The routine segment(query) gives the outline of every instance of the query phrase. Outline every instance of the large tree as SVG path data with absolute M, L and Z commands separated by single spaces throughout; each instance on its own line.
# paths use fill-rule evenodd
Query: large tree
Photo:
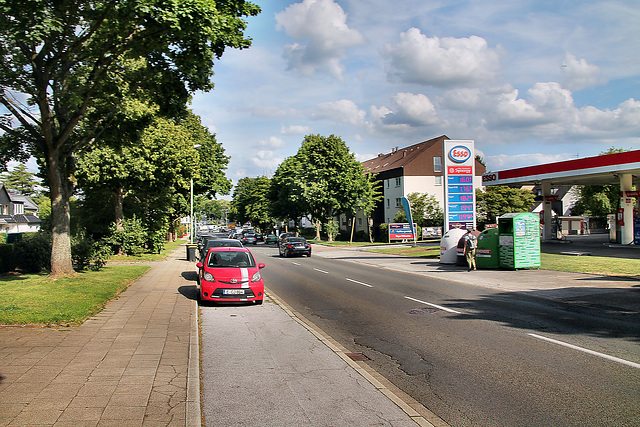
M 35 175 L 27 170 L 27 166 L 23 163 L 19 164 L 10 171 L 2 174 L 0 181 L 4 184 L 6 188 L 20 191 L 21 194 L 28 196 L 33 196 L 38 193 L 37 188 L 39 181 L 35 179 Z
M 70 225 L 69 202 L 74 190 L 75 154 L 79 148 L 95 143 L 127 97 L 119 93 L 120 89 L 131 91 L 141 87 L 167 109 L 182 108 L 192 91 L 212 89 L 213 61 L 222 55 L 226 47 L 246 48 L 251 42 L 243 34 L 246 25 L 242 17 L 259 14 L 259 7 L 243 0 L 212 1 L 176 0 L 169 2 L 159 0 L 37 1 L 0 0 L 0 53 L 3 59 L 0 65 L 0 102 L 9 112 L 11 117 L 0 120 L 0 127 L 7 135 L 0 145 L 5 151 L 0 157 L 5 160 L 7 151 L 13 156 L 29 153 L 43 159 L 52 205 L 53 241 L 51 259 L 52 275 L 73 273 L 70 249 Z M 144 73 L 121 66 L 129 60 L 144 60 Z M 99 115 L 90 115 L 92 109 L 100 111 Z
M 320 223 L 331 224 L 335 216 L 343 213 L 352 214 L 361 209 L 367 211 L 372 209 L 375 193 L 372 182 L 366 175 L 362 166 L 355 158 L 342 139 L 334 135 L 326 137 L 318 135 L 307 135 L 296 155 L 284 161 L 275 173 L 273 185 L 279 186 L 272 195 L 279 198 L 274 200 L 277 206 L 290 205 L 293 212 L 308 214 L 316 221 L 316 237 L 320 239 Z M 334 240 L 330 226 L 327 233 L 329 241 Z
M 242 223 L 251 222 L 251 224 L 258 227 L 264 232 L 273 222 L 270 212 L 268 195 L 271 182 L 269 178 L 262 176 L 255 178 L 246 177 L 239 180 L 234 190 L 233 199 L 231 204 L 236 219 Z
M 524 212 L 528 212 L 533 206 L 535 202 L 535 197 L 532 191 L 524 189 L 513 188 L 506 186 L 488 186 L 484 192 L 479 189 L 476 190 L 476 196 L 478 219 L 480 223 L 495 223 L 496 218 L 507 213 Z

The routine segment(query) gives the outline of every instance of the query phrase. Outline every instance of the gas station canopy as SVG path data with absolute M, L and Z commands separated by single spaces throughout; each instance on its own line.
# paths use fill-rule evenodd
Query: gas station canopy
M 640 197 L 640 150 L 624 152 L 519 168 L 483 174 L 483 185 L 487 186 L 496 185 L 541 185 L 545 201 L 544 214 L 544 230 L 543 237 L 548 240 L 551 236 L 551 210 L 549 204 L 552 198 L 551 187 L 565 185 L 599 185 L 616 184 L 620 185 L 621 195 L 621 207 L 618 222 L 621 227 L 622 237 L 621 244 L 633 244 L 633 221 L 636 199 Z

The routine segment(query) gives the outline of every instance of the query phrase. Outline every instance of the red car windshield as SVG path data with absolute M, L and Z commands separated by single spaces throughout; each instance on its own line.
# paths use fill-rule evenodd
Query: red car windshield
M 246 268 L 255 267 L 255 263 L 252 256 L 247 252 L 241 252 L 231 251 L 229 252 L 211 252 L 208 260 L 207 267 L 216 268 Z

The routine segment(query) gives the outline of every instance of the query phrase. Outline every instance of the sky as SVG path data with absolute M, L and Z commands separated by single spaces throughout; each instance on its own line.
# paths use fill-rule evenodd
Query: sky
M 590 1 L 566 0 L 459 0 L 391 0 L 254 0 L 262 9 L 260 16 L 247 18 L 246 35 L 252 38 L 252 47 L 242 50 L 228 49 L 214 67 L 214 91 L 195 94 L 191 107 L 222 145 L 230 159 L 227 176 L 235 182 L 244 177 L 271 176 L 284 159 L 296 154 L 306 134 L 339 135 L 359 161 L 443 135 L 452 139 L 473 140 L 489 171 L 493 171 L 598 155 L 611 147 L 640 150 L 640 4 L 637 0 Z

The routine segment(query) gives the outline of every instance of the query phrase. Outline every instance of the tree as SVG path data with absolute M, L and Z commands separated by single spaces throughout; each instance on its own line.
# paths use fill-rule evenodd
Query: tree
M 235 213 L 236 219 L 242 223 L 251 222 L 251 224 L 256 225 L 263 231 L 274 222 L 270 214 L 268 195 L 271 182 L 269 178 L 263 176 L 255 178 L 246 177 L 239 180 L 235 188 L 231 205 Z
M 331 224 L 334 217 L 341 213 L 353 214 L 360 209 L 372 210 L 375 191 L 372 183 L 366 175 L 362 166 L 355 158 L 342 139 L 336 136 L 323 137 L 319 135 L 308 135 L 304 139 L 301 147 L 293 158 L 285 160 L 276 171 L 272 185 L 277 187 L 273 193 L 275 209 L 282 212 L 310 214 L 316 221 L 316 238 L 320 240 L 320 223 Z M 328 240 L 333 241 L 333 232 L 329 226 Z
M 444 221 L 444 214 L 435 196 L 426 193 L 422 194 L 415 192 L 407 195 L 411 208 L 413 220 L 419 227 L 438 226 L 442 225 Z M 396 215 L 393 221 L 402 222 L 407 221 L 406 215 L 402 209 Z
M 28 196 L 32 196 L 37 194 L 36 186 L 40 183 L 35 178 L 33 173 L 28 172 L 26 165 L 21 163 L 12 170 L 3 174 L 2 175 L 2 182 L 6 188 L 20 191 L 21 194 Z
M 528 212 L 533 206 L 535 202 L 535 196 L 531 191 L 523 189 L 511 188 L 507 186 L 487 186 L 485 192 L 479 189 L 476 190 L 476 204 L 479 223 L 495 223 L 497 217 L 507 213 L 520 212 Z
M 0 145 L 5 151 L 0 157 L 32 155 L 43 159 L 52 205 L 53 236 L 51 262 L 53 275 L 73 273 L 70 250 L 69 201 L 74 190 L 75 154 L 79 149 L 96 143 L 120 107 L 123 98 L 121 91 L 143 90 L 167 110 L 183 108 L 191 92 L 212 89 L 213 60 L 221 57 L 226 47 L 247 48 L 251 41 L 242 35 L 246 25 L 241 17 L 259 14 L 259 6 L 240 0 L 210 2 L 183 0 L 164 2 L 155 0 L 139 1 L 95 1 L 71 0 L 64 2 L 28 2 L 12 0 L 0 0 L 0 53 L 3 59 L 0 69 L 0 102 L 9 112 L 14 120 L 0 120 L 0 127 L 6 136 Z M 121 67 L 128 60 L 143 60 L 144 67 L 133 70 Z M 92 110 L 102 112 L 92 116 Z

